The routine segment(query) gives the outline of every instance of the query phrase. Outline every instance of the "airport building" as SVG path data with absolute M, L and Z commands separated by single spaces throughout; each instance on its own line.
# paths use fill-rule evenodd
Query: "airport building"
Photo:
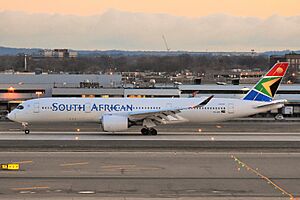
M 68 49 L 44 49 L 40 51 L 39 54 L 35 55 L 33 55 L 34 58 L 38 57 L 39 58 L 74 58 L 78 57 L 78 53 L 76 51 L 72 51 Z
M 103 74 L 99 75 L 95 74 L 49 74 L 43 73 L 39 74 L 33 73 L 2 73 L 0 76 L 0 110 L 3 111 L 7 110 L 9 111 L 22 101 L 35 98 L 50 97 L 74 97 L 81 96 L 85 97 L 93 95 L 97 97 L 110 94 L 112 88 L 116 89 L 121 87 L 122 83 L 122 78 L 120 74 Z M 120 90 L 118 93 L 122 93 Z
M 280 56 L 274 55 L 270 56 L 270 66 L 272 66 L 277 62 L 289 62 L 290 64 L 289 71 L 288 69 L 288 74 L 289 76 L 293 76 L 295 77 L 300 75 L 300 54 L 292 53 L 290 54 L 285 54 L 284 56 Z M 300 80 L 295 80 L 296 82 L 300 82 Z

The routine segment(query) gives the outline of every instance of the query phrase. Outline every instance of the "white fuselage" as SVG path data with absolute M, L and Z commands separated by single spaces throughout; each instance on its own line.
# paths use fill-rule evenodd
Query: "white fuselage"
M 221 98 L 212 98 L 209 103 L 202 107 L 192 107 L 202 102 L 205 98 L 201 98 L 44 98 L 29 100 L 22 103 L 23 109 L 15 109 L 9 114 L 9 118 L 14 121 L 31 124 L 34 123 L 45 122 L 49 123 L 54 122 L 91 122 L 100 123 L 101 117 L 105 114 L 113 114 L 129 116 L 131 114 L 147 111 L 173 109 L 187 107 L 188 109 L 180 110 L 182 111 L 176 114 L 185 121 L 192 122 L 209 122 L 229 120 L 235 118 L 244 117 L 282 107 L 284 104 L 279 104 L 258 108 L 257 107 L 270 102 L 250 101 L 237 99 Z

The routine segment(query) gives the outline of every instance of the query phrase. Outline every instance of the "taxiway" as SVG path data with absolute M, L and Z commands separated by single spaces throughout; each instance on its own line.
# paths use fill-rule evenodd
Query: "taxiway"
M 300 193 L 300 172 L 296 166 L 300 166 L 300 153 L 254 153 L 228 152 L 222 153 L 206 152 L 177 152 L 172 152 L 16 152 L 1 152 L 0 157 L 1 162 L 19 162 L 22 170 L 13 172 L 7 171 L 0 171 L 0 198 L 12 196 L 20 198 L 43 197 L 100 197 L 155 198 L 179 198 L 186 199 L 194 197 L 204 197 L 208 198 L 219 197 L 251 199 L 251 197 L 289 199 L 289 194 L 296 198 Z M 248 167 L 268 178 L 275 186 L 249 169 Z M 280 188 L 286 192 L 282 192 Z

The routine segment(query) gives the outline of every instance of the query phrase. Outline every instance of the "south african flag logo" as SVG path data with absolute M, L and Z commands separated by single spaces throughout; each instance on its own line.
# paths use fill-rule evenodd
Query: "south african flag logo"
M 274 65 L 271 69 L 247 94 L 244 98 L 244 100 L 266 101 L 272 101 L 272 99 L 275 95 L 280 84 L 282 80 L 282 78 L 285 74 L 287 70 L 289 64 L 286 62 L 279 62 Z

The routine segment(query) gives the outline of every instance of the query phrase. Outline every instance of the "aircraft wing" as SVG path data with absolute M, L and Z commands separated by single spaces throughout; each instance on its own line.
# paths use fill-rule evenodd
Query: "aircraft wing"
M 175 119 L 179 119 L 178 116 L 175 115 L 183 110 L 186 110 L 191 108 L 202 107 L 206 105 L 213 97 L 213 95 L 200 102 L 199 104 L 187 107 L 175 108 L 165 109 L 146 111 L 141 111 L 128 113 L 128 115 L 129 119 L 133 121 L 142 120 L 147 118 L 151 120 L 159 121 L 160 122 L 169 120 L 168 116 L 171 116 L 175 118 Z
M 287 100 L 274 100 L 276 101 L 272 101 L 268 103 L 261 105 L 255 107 L 257 108 L 262 108 L 271 106 L 281 104 L 283 104 L 287 102 Z

